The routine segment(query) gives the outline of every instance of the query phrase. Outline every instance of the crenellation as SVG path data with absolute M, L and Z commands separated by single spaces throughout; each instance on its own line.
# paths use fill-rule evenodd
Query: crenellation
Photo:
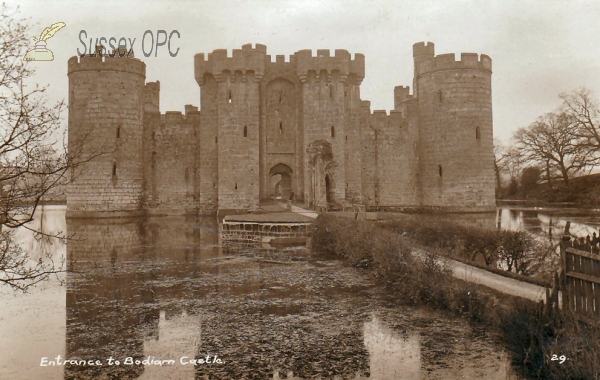
M 185 115 L 187 116 L 196 112 L 199 112 L 197 107 L 190 104 L 188 104 L 184 106 L 185 108 Z
M 96 70 L 103 71 L 117 71 L 126 72 L 139 75 L 145 78 L 146 70 L 146 66 L 144 62 L 136 58 L 122 57 L 124 58 L 115 57 L 89 56 L 73 56 L 68 61 L 68 72 L 69 74 L 74 72 Z
M 297 71 L 297 75 L 304 76 L 313 71 L 318 73 L 325 72 L 330 74 L 336 70 L 342 76 L 346 77 L 353 74 L 359 80 L 364 79 L 364 55 L 360 54 L 356 54 L 353 60 L 347 50 L 336 50 L 334 56 L 330 56 L 330 51 L 319 49 L 315 55 L 309 50 L 302 50 L 295 53 Z
M 414 73 L 413 87 L 394 86 L 394 110 L 371 110 L 371 102 L 360 99 L 360 85 L 364 77 L 365 57 L 359 53 L 352 55 L 346 50 L 301 50 L 290 56 L 267 54 L 266 46 L 247 44 L 230 52 L 224 49 L 194 56 L 195 78 L 200 87 L 200 106 L 184 105 L 185 112 L 173 111 L 160 112 L 160 81 L 145 83 L 145 64 L 136 58 L 72 57 L 69 61 L 69 139 L 75 141 L 93 128 L 91 148 L 111 149 L 122 141 L 116 152 L 93 160 L 82 177 L 70 185 L 67 198 L 69 212 L 147 212 L 151 214 L 213 214 L 219 209 L 254 209 L 264 199 L 274 197 L 284 200 L 291 196 L 309 206 L 321 207 L 334 203 L 359 203 L 370 208 L 419 207 L 454 210 L 488 210 L 493 208 L 494 192 L 492 141 L 491 59 L 485 54 L 463 53 L 457 62 L 455 54 L 435 55 L 434 44 L 421 42 L 413 45 Z
M 456 56 L 453 52 L 448 54 L 442 54 L 418 63 L 418 70 L 419 76 L 425 75 L 433 72 L 445 70 L 476 69 L 484 71 L 491 71 L 492 67 L 490 57 L 484 54 L 480 55 L 473 53 L 461 53 L 461 59 L 456 61 Z
M 435 53 L 435 44 L 431 42 L 418 42 L 414 44 L 413 45 L 413 57 L 424 56 L 433 56 Z

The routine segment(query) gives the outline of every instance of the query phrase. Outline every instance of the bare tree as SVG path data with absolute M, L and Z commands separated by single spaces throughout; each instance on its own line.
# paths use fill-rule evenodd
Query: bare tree
M 497 186 L 497 191 L 503 188 L 502 184 L 504 179 L 508 179 L 507 189 L 499 193 L 501 197 L 508 196 L 514 196 L 518 191 L 518 187 L 519 179 L 522 173 L 523 168 L 526 163 L 521 151 L 516 146 L 506 147 L 497 140 L 494 141 L 495 171 Z
M 72 143 L 67 155 L 66 132 L 61 126 L 61 114 L 65 109 L 64 101 L 49 105 L 45 97 L 46 88 L 30 84 L 34 71 L 23 58 L 30 45 L 27 22 L 15 18 L 18 9 L 11 13 L 4 3 L 0 10 L 0 282 L 22 291 L 64 269 L 62 262 L 54 262 L 48 251 L 45 257 L 34 257 L 15 242 L 15 228 L 25 228 L 33 231 L 36 238 L 45 235 L 44 231 L 31 227 L 31 222 L 41 200 L 58 186 L 65 185 L 69 179 L 67 175 L 74 167 L 83 163 L 80 159 L 84 137 L 77 144 Z M 86 162 L 99 154 L 93 153 L 85 157 Z M 61 232 L 53 237 L 66 238 Z
M 496 186 L 497 192 L 502 186 L 502 173 L 506 167 L 508 159 L 507 149 L 498 139 L 494 139 L 493 145 L 494 157 L 494 166 L 496 182 Z
M 551 181 L 556 172 L 563 181 L 568 188 L 570 177 L 590 164 L 590 157 L 589 150 L 582 148 L 578 143 L 578 137 L 574 134 L 570 115 L 562 113 L 548 113 L 542 116 L 527 128 L 521 128 L 515 132 L 513 137 L 524 158 L 532 165 L 545 168 L 547 180 Z
M 577 144 L 584 149 L 589 149 L 593 159 L 593 164 L 596 165 L 600 164 L 600 102 L 589 89 L 584 88 L 572 92 L 559 94 L 563 102 L 562 111 L 570 117 L 573 128 L 573 133 L 578 139 Z

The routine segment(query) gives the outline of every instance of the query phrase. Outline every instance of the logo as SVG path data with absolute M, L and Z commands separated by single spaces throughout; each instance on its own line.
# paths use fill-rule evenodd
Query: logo
M 46 41 L 52 37 L 55 33 L 67 25 L 63 22 L 58 22 L 44 29 L 39 38 L 39 39 L 34 37 L 34 41 L 36 41 L 35 48 L 27 52 L 27 53 L 23 59 L 25 61 L 53 61 L 54 57 L 53 52 L 46 47 Z

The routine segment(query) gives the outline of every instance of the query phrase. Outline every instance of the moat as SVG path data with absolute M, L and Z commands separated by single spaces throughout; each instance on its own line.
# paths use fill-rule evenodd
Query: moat
M 475 330 L 464 320 L 432 309 L 401 306 L 386 297 L 369 276 L 334 260 L 317 260 L 306 247 L 226 249 L 222 247 L 215 218 L 191 219 L 169 217 L 144 219 L 65 222 L 64 207 L 46 206 L 36 220 L 48 232 L 66 231 L 76 236 L 66 247 L 57 241 L 37 241 L 24 231 L 19 235 L 26 249 L 37 253 L 41 248 L 52 250 L 55 260 L 65 255 L 70 272 L 24 294 L 0 288 L 3 307 L 0 311 L 0 378 L 45 379 L 129 378 L 150 379 L 242 379 L 292 378 L 449 379 L 461 378 L 514 379 L 506 354 L 485 332 Z M 102 365 L 39 366 L 44 357 L 53 360 L 58 355 L 68 359 L 101 361 Z M 191 363 L 208 356 L 220 358 L 221 363 Z M 110 357 L 120 361 L 121 365 L 107 364 Z

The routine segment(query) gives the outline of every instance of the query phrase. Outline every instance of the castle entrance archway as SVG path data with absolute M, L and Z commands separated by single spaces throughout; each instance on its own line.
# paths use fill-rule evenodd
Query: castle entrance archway
M 269 172 L 270 180 L 270 187 L 271 197 L 277 199 L 282 199 L 286 200 L 289 199 L 292 191 L 292 180 L 293 170 L 287 165 L 281 163 L 272 167 Z

